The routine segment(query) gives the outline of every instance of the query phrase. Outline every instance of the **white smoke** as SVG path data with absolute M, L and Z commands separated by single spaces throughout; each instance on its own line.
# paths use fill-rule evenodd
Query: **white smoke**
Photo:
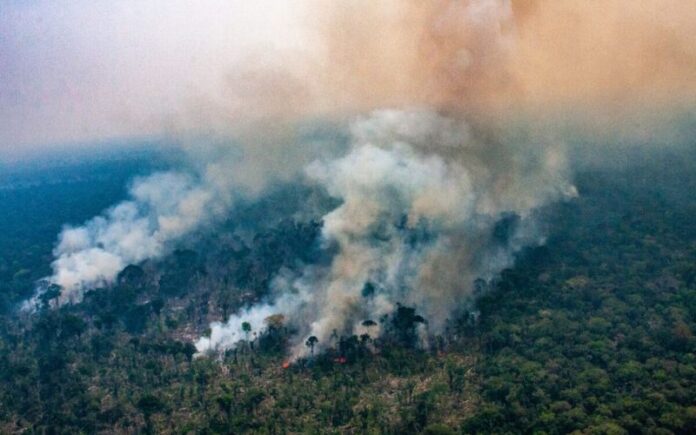
M 352 128 L 353 143 L 348 153 L 340 157 L 315 161 L 306 167 L 307 181 L 323 186 L 330 195 L 340 200 L 342 204 L 324 216 L 323 243 L 337 247 L 338 251 L 327 270 L 318 273 L 313 265 L 278 300 L 283 302 L 249 309 L 232 317 L 224 324 L 214 323 L 214 334 L 197 342 L 198 350 L 223 350 L 234 345 L 227 339 L 239 331 L 241 322 L 260 313 L 282 312 L 299 332 L 292 350 L 292 358 L 302 357 L 310 350 L 303 344 L 308 336 L 317 336 L 319 348 L 327 345 L 334 331 L 344 334 L 379 334 L 379 330 L 366 331 L 362 321 L 378 319 L 393 312 L 397 303 L 413 305 L 426 317 L 433 332 L 439 331 L 449 316 L 470 302 L 474 279 L 489 279 L 512 262 L 514 253 L 526 245 L 544 242 L 534 223 L 533 211 L 550 201 L 574 195 L 576 190 L 568 180 L 561 148 L 555 145 L 515 143 L 492 140 L 479 140 L 469 127 L 459 119 L 445 117 L 428 110 L 395 111 L 387 109 L 355 122 Z M 507 239 L 495 242 L 493 235 L 497 223 L 511 214 L 520 220 Z M 369 295 L 363 291 L 368 282 L 375 289 Z
M 199 353 L 233 348 L 240 339 L 242 323 L 248 322 L 258 334 L 265 326 L 263 319 L 280 312 L 298 332 L 291 351 L 293 359 L 307 354 L 306 337 L 317 336 L 319 348 L 327 346 L 333 333 L 380 335 L 379 324 L 366 329 L 363 320 L 375 320 L 393 312 L 398 303 L 411 305 L 427 318 L 430 332 L 440 332 L 447 318 L 470 302 L 475 279 L 490 279 L 513 262 L 514 254 L 524 246 L 544 242 L 533 213 L 546 203 L 575 194 L 567 175 L 562 147 L 542 141 L 498 137 L 496 127 L 464 123 L 464 113 L 476 114 L 508 79 L 508 58 L 514 50 L 511 3 L 500 0 L 480 0 L 461 3 L 444 0 L 430 4 L 410 3 L 402 8 L 374 6 L 390 20 L 366 20 L 368 29 L 384 31 L 384 38 L 373 37 L 365 47 L 365 57 L 355 56 L 354 43 L 366 42 L 362 26 L 327 26 L 342 32 L 325 34 L 327 57 L 316 74 L 308 74 L 307 81 L 331 82 L 318 87 L 321 101 L 334 99 L 333 84 L 349 96 L 346 108 L 358 110 L 385 105 L 448 107 L 457 114 L 448 116 L 433 110 L 381 110 L 352 124 L 350 149 L 339 156 L 319 143 L 288 146 L 285 140 L 271 140 L 261 146 L 253 140 L 241 147 L 249 160 L 234 165 L 228 157 L 228 144 L 213 144 L 212 153 L 193 151 L 199 166 L 192 174 L 163 172 L 134 182 L 129 199 L 77 228 L 66 228 L 60 235 L 49 282 L 63 287 L 57 304 L 80 301 L 85 290 L 111 284 L 126 265 L 164 256 L 185 236 L 226 216 L 240 190 L 259 190 L 275 177 L 285 178 L 304 167 L 304 181 L 322 187 L 341 204 L 323 217 L 322 242 L 335 253 L 328 267 L 309 266 L 293 280 L 274 283 L 271 301 L 244 309 L 224 322 L 211 324 L 211 335 L 196 342 Z M 292 120 L 332 111 L 315 101 L 303 78 L 298 84 L 285 76 L 250 74 L 260 89 L 251 91 L 251 101 L 238 96 L 231 101 L 254 120 L 246 134 L 282 137 Z M 360 24 L 367 9 L 337 7 L 337 24 Z M 496 239 L 497 224 L 511 218 L 509 233 Z M 236 80 L 244 93 L 250 91 L 245 80 Z M 424 341 L 429 331 L 418 330 Z M 257 131 L 259 125 L 275 133 Z M 273 115 L 263 125 L 265 114 Z
M 282 287 L 288 289 L 273 302 L 260 304 L 244 309 L 232 316 L 225 322 L 211 322 L 209 336 L 203 337 L 196 341 L 195 345 L 200 355 L 214 353 L 220 353 L 226 350 L 235 348 L 241 340 L 247 340 L 252 337 L 248 334 L 257 335 L 268 328 L 268 318 L 276 314 L 296 312 L 300 306 L 308 301 L 311 296 L 306 289 L 301 289 L 299 285 L 294 289 L 286 288 L 287 284 L 282 284 L 279 277 L 274 286 L 278 288 Z M 251 329 L 248 333 L 243 330 L 243 323 L 248 323 Z
M 176 172 L 161 172 L 134 181 L 129 192 L 129 199 L 116 205 L 79 227 L 66 227 L 59 236 L 57 245 L 54 250 L 53 275 L 47 279 L 49 283 L 58 285 L 62 288 L 57 304 L 79 302 L 82 298 L 84 291 L 113 283 L 119 272 L 130 264 L 137 264 L 148 259 L 156 259 L 167 253 L 178 240 L 201 227 L 223 217 L 231 205 L 233 198 L 231 186 L 216 164 L 210 164 L 198 175 Z M 25 306 L 30 308 L 37 300 L 38 294 Z
M 38 305 L 41 296 L 52 283 L 61 287 L 60 295 L 52 305 L 81 302 L 85 291 L 111 285 L 126 266 L 160 258 L 169 253 L 182 239 L 203 228 L 211 226 L 227 217 L 237 198 L 256 198 L 271 184 L 292 179 L 309 162 L 318 156 L 335 153 L 341 145 L 313 136 L 305 141 L 301 139 L 304 130 L 295 131 L 292 127 L 276 126 L 253 135 L 239 133 L 242 139 L 228 132 L 200 136 L 190 135 L 181 150 L 186 154 L 188 166 L 178 171 L 160 172 L 134 180 L 129 190 L 129 198 L 78 227 L 65 227 L 59 235 L 54 252 L 53 273 L 39 284 L 35 296 L 23 305 L 24 309 L 32 310 Z
M 242 327 L 243 323 L 248 323 L 252 331 L 256 332 L 262 330 L 266 327 L 264 320 L 276 313 L 278 309 L 273 305 L 266 304 L 255 306 L 242 311 L 235 316 L 231 317 L 227 322 L 213 322 L 210 326 L 210 336 L 200 338 L 195 344 L 199 353 L 206 353 L 229 349 L 233 349 L 239 341 L 250 338 L 244 334 Z

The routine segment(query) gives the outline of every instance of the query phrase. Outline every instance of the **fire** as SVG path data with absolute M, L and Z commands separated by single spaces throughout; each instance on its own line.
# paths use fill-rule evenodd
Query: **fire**
M 290 366 L 290 362 L 288 361 L 286 361 L 282 363 L 282 368 L 284 369 L 288 369 Z

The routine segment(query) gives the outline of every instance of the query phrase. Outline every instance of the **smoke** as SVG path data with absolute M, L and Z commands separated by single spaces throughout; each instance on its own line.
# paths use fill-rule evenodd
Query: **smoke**
M 513 68 L 523 86 L 527 98 L 543 103 L 567 104 L 571 102 L 577 104 L 599 103 L 613 105 L 631 103 L 635 105 L 653 105 L 670 100 L 694 100 L 696 88 L 693 79 L 696 75 L 696 36 L 690 29 L 696 17 L 696 6 L 673 0 L 641 0 L 636 2 L 628 0 L 592 1 L 581 2 L 537 0 L 513 2 L 516 16 L 518 39 Z
M 387 0 L 378 4 L 364 0 L 354 0 L 331 6 L 317 18 L 313 13 L 309 21 L 318 22 L 319 39 L 325 43 L 323 55 L 328 60 L 324 94 L 338 95 L 348 106 L 377 107 L 411 105 L 453 108 L 466 111 L 497 110 L 510 107 L 555 110 L 568 104 L 605 105 L 652 103 L 696 97 L 696 36 L 691 30 L 696 18 L 696 6 L 675 0 L 592 0 L 583 2 L 546 0 L 437 0 L 425 2 L 402 0 Z
M 323 217 L 322 244 L 337 251 L 325 271 L 312 264 L 295 280 L 275 284 L 273 288 L 283 302 L 253 307 L 229 319 L 225 324 L 214 323 L 212 337 L 200 339 L 197 344 L 199 351 L 222 350 L 235 346 L 229 337 L 238 337 L 241 323 L 246 321 L 264 328 L 257 319 L 280 311 L 299 332 L 291 354 L 295 358 L 303 356 L 310 350 L 303 344 L 308 336 L 318 337 L 318 349 L 329 345 L 332 334 L 379 334 L 379 329 L 362 326 L 365 320 L 376 320 L 393 312 L 398 303 L 414 306 L 428 319 L 431 333 L 441 332 L 447 319 L 458 309 L 463 309 L 471 300 L 476 278 L 490 279 L 512 263 L 515 252 L 527 245 L 544 242 L 535 225 L 534 211 L 548 202 L 575 195 L 560 148 L 557 144 L 506 142 L 489 137 L 482 141 L 478 131 L 459 119 L 443 116 L 430 110 L 383 110 L 358 120 L 352 126 L 352 144 L 346 155 L 314 161 L 305 168 L 307 182 L 320 185 L 341 204 Z M 510 227 L 502 237 L 496 229 L 501 223 Z
M 125 265 L 163 256 L 183 238 L 226 217 L 238 196 L 260 196 L 269 184 L 300 177 L 303 183 L 321 187 L 341 204 L 323 217 L 322 242 L 330 259 L 328 266 L 309 265 L 296 276 L 275 280 L 267 302 L 244 309 L 226 321 L 211 324 L 211 335 L 196 342 L 200 352 L 233 348 L 240 337 L 242 323 L 247 321 L 258 334 L 269 314 L 282 313 L 298 333 L 291 352 L 295 359 L 306 354 L 305 338 L 316 335 L 319 348 L 329 345 L 332 332 L 380 335 L 379 325 L 366 327 L 361 323 L 393 312 L 397 303 L 412 305 L 428 319 L 428 333 L 441 331 L 446 320 L 471 301 L 475 279 L 490 279 L 512 263 L 519 249 L 545 241 L 534 214 L 541 206 L 576 194 L 562 143 L 542 133 L 519 135 L 513 125 L 529 113 L 546 117 L 560 108 L 601 108 L 603 124 L 612 128 L 621 108 L 694 97 L 696 40 L 690 27 L 696 17 L 696 8 L 679 0 L 611 1 L 405 0 L 352 0 L 344 2 L 297 2 L 309 36 L 302 50 L 284 52 L 261 50 L 227 73 L 227 86 L 216 98 L 199 100 L 171 117 L 173 134 L 182 139 L 191 161 L 190 171 L 159 174 L 134 182 L 129 199 L 78 228 L 66 228 L 59 237 L 50 281 L 63 287 L 59 303 L 79 301 L 84 290 L 110 284 Z M 347 149 L 338 137 L 318 139 L 303 131 L 307 124 L 326 122 L 340 132 L 346 119 L 350 120 Z M 191 146 L 188 140 L 203 131 L 206 146 Z
M 247 340 L 270 327 L 269 320 L 272 316 L 280 314 L 285 321 L 285 313 L 297 313 L 300 307 L 310 301 L 313 297 L 308 288 L 301 285 L 300 281 L 296 281 L 295 286 L 291 288 L 285 280 L 286 278 L 281 275 L 274 280 L 273 286 L 278 292 L 277 298 L 269 303 L 262 303 L 244 309 L 224 322 L 211 322 L 209 336 L 199 338 L 195 344 L 199 354 L 222 352 L 236 347 L 241 340 Z M 249 323 L 249 333 L 243 330 L 243 323 Z
M 304 50 L 280 52 L 271 50 L 243 59 L 228 76 L 228 85 L 211 114 L 219 123 L 228 125 L 246 117 L 298 119 L 308 116 L 358 114 L 386 107 L 431 107 L 465 113 L 469 116 L 500 116 L 501 112 L 526 111 L 545 116 L 581 108 L 591 113 L 601 108 L 598 118 L 618 120 L 629 111 L 643 111 L 658 104 L 693 103 L 696 96 L 696 36 L 691 28 L 696 19 L 696 5 L 678 0 L 594 0 L 579 2 L 568 0 L 387 0 L 381 1 L 351 0 L 343 2 L 297 2 L 298 25 L 306 30 Z
M 173 172 L 161 172 L 134 181 L 129 192 L 129 199 L 114 206 L 101 215 L 90 220 L 80 227 L 65 227 L 59 236 L 54 252 L 56 259 L 52 265 L 54 273 L 49 279 L 50 283 L 59 285 L 62 289 L 57 304 L 80 301 L 85 290 L 108 285 L 114 281 L 118 273 L 129 264 L 137 264 L 148 259 L 156 259 L 167 253 L 174 243 L 203 225 L 210 224 L 223 215 L 234 197 L 226 178 L 219 173 L 220 168 L 211 163 L 200 176 L 185 173 Z

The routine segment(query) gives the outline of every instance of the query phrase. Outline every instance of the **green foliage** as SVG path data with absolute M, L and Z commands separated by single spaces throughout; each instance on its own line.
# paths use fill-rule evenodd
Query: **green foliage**
M 693 308 L 696 292 L 687 272 L 696 259 L 695 241 L 696 227 L 692 218 L 696 205 L 692 196 L 682 195 L 670 202 L 665 199 L 665 185 L 651 184 L 648 169 L 624 174 L 592 173 L 580 178 L 581 195 L 577 200 L 554 209 L 550 217 L 552 237 L 544 247 L 530 250 L 513 269 L 505 272 L 496 289 L 480 300 L 481 317 L 480 332 L 484 353 L 478 365 L 483 403 L 479 411 L 464 423 L 464 431 L 486 433 L 490 432 L 599 433 L 693 433 L 692 421 L 687 416 L 696 401 L 695 341 L 692 332 L 696 324 Z
M 164 259 L 125 268 L 113 287 L 89 292 L 81 304 L 54 309 L 47 308 L 59 289 L 47 293 L 45 307 L 33 315 L 13 309 L 28 295 L 36 279 L 50 272 L 51 248 L 60 224 L 83 220 L 106 205 L 78 181 L 68 193 L 45 186 L 0 192 L 3 199 L 17 208 L 0 215 L 5 231 L 0 241 L 0 433 L 387 433 L 688 434 L 696 432 L 696 236 L 693 161 L 669 160 L 670 172 L 656 171 L 655 162 L 621 172 L 598 171 L 579 174 L 580 197 L 543 211 L 549 239 L 545 245 L 522 252 L 516 264 L 492 282 L 476 281 L 477 306 L 448 322 L 446 330 L 422 349 L 418 333 L 428 325 L 413 306 L 400 305 L 391 317 L 363 321 L 368 331 L 384 330 L 383 336 L 334 336 L 326 351 L 282 368 L 293 331 L 280 315 L 268 319 L 265 333 L 243 327 L 241 345 L 220 358 L 195 358 L 192 338 L 203 333 L 211 321 L 265 298 L 269 284 L 281 268 L 293 269 L 300 263 L 318 261 L 315 243 L 321 224 L 264 218 L 264 227 L 242 241 L 231 223 Z M 503 243 L 518 222 L 507 216 L 495 230 L 495 238 Z M 40 213 L 39 198 L 57 195 L 51 213 Z M 79 210 L 73 206 L 83 200 L 90 204 Z M 110 194 L 117 191 L 107 173 Z M 265 214 L 251 209 L 244 212 L 257 217 Z M 318 343 L 310 337 L 305 342 L 311 348 Z M 366 284 L 367 297 L 375 290 Z

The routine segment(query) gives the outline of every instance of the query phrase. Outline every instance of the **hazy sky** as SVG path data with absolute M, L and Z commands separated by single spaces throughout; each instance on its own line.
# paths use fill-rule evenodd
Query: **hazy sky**
M 584 105 L 603 115 L 633 106 L 655 108 L 655 101 L 696 100 L 696 2 L 680 0 L 477 0 L 473 1 L 335 0 L 0 0 L 0 153 L 14 153 L 40 146 L 157 134 L 172 130 L 226 128 L 244 118 L 292 117 L 393 106 L 480 107 L 512 104 L 554 112 L 557 107 Z
M 256 0 L 125 0 L 113 1 L 91 0 L 0 0 L 0 152 L 16 152 L 34 146 L 157 133 L 168 113 L 176 110 L 189 99 L 204 98 L 207 93 L 214 92 L 235 61 L 260 44 L 290 46 L 299 45 L 298 27 L 288 23 L 297 18 L 297 10 L 290 1 Z

